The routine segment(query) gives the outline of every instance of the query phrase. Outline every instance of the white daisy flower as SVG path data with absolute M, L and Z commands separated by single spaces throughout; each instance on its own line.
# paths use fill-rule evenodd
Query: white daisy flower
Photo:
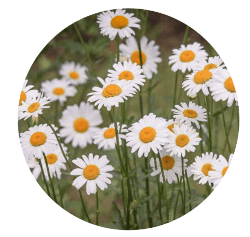
M 148 158 L 148 155 L 151 150 L 156 154 L 161 150 L 162 150 L 162 146 L 165 145 L 168 140 L 168 132 L 167 123 L 165 119 L 158 117 L 152 113 L 148 114 L 150 115 L 145 115 L 137 122 L 133 124 L 132 125 L 128 130 L 130 131 L 126 136 L 127 146 L 132 148 L 131 152 L 133 153 L 138 150 L 138 155 L 139 159 L 143 155 Z
M 100 149 L 102 148 L 106 150 L 110 150 L 115 149 L 116 141 L 116 135 L 114 123 L 113 123 L 108 127 L 102 128 L 101 130 L 95 133 L 93 137 L 94 141 L 93 143 L 98 145 L 98 149 Z M 127 125 L 123 124 L 121 127 L 119 123 L 117 123 L 117 128 L 118 132 L 119 142 L 120 146 L 122 144 L 122 140 L 120 139 L 126 139 L 126 135 L 123 134 L 128 132 L 127 128 L 126 130 Z
M 165 147 L 167 152 L 171 152 L 170 155 L 176 155 L 180 156 L 185 157 L 186 151 L 189 152 L 193 152 L 197 149 L 194 147 L 198 145 L 202 138 L 198 137 L 199 135 L 193 127 L 185 124 L 179 124 L 181 125 L 176 125 L 171 129 L 175 132 L 169 132 L 168 143 L 163 147 Z
M 162 175 L 160 163 L 159 163 L 161 158 L 162 165 L 164 172 L 165 179 L 170 185 L 173 181 L 177 183 L 177 179 L 176 175 L 180 176 L 178 177 L 182 176 L 182 162 L 181 157 L 174 155 L 175 156 L 171 156 L 169 155 L 171 154 L 164 149 L 160 152 L 160 159 L 158 158 L 156 158 L 156 167 L 154 158 L 151 158 L 150 163 L 151 168 L 152 166 L 153 171 L 151 174 L 151 176 L 155 176 L 159 174 L 160 174 L 160 182 L 164 183 L 163 182 L 163 177 Z M 184 159 L 184 169 L 186 166 L 187 159 Z
M 46 81 L 41 84 L 41 90 L 46 96 L 50 97 L 50 100 L 53 101 L 59 101 L 61 105 L 67 100 L 67 97 L 72 97 L 76 95 L 77 91 L 75 87 L 70 85 L 72 83 L 68 80 L 64 79 L 59 79 L 55 78 L 55 79 L 49 81 L 49 80 Z
M 147 37 L 143 36 L 140 42 L 141 46 L 142 64 L 143 72 L 147 79 L 152 79 L 153 75 L 158 73 L 157 68 L 157 63 L 163 62 L 162 61 L 162 59 L 158 56 L 160 55 L 159 46 L 155 45 L 155 41 L 153 40 L 149 42 L 148 41 Z M 131 63 L 136 63 L 137 65 L 141 65 L 138 45 L 136 39 L 132 36 L 126 40 L 126 44 L 120 44 L 120 50 L 122 54 L 127 55 L 127 57 L 133 62 Z
M 88 78 L 86 74 L 87 69 L 88 71 L 87 67 L 83 66 L 80 64 L 79 63 L 77 64 L 74 62 L 65 62 L 61 67 L 59 71 L 59 74 L 64 78 L 69 81 L 70 81 L 71 84 L 75 85 L 82 84 L 86 83 L 86 82 Z
M 134 30 L 130 29 L 133 27 L 141 29 L 139 24 L 137 24 L 141 21 L 137 18 L 136 17 L 135 18 L 133 13 L 126 13 L 126 11 L 121 9 L 117 9 L 115 12 L 111 11 L 102 12 L 102 13 L 97 16 L 97 23 L 99 23 L 99 27 L 101 31 L 101 33 L 105 36 L 109 36 L 110 40 L 114 40 L 117 35 L 122 39 L 126 37 L 128 38 L 132 35 L 136 35 L 135 34 Z
M 28 80 L 26 79 L 23 85 L 22 90 L 20 96 L 19 102 L 19 106 L 22 105 L 23 100 L 25 102 L 26 100 L 37 96 L 38 92 L 38 90 L 30 90 L 35 86 L 31 85 L 27 86 Z
M 123 64 L 119 62 L 114 64 L 113 67 L 116 70 L 108 70 L 109 74 L 108 75 L 112 80 L 113 81 L 121 80 L 125 80 L 129 83 L 130 83 L 138 90 L 140 90 L 140 86 L 143 86 L 146 80 L 144 79 L 145 77 L 146 76 L 142 75 L 143 71 L 140 66 L 139 67 L 136 63 L 132 63 L 131 61 L 124 61 L 124 63 Z
M 206 109 L 201 106 L 197 105 L 194 103 L 190 101 L 188 105 L 185 103 L 181 103 L 181 107 L 180 105 L 175 105 L 176 109 L 172 109 L 173 113 L 175 114 L 172 116 L 180 121 L 180 123 L 185 123 L 189 124 L 193 123 L 197 126 L 198 130 L 200 127 L 199 122 L 206 122 L 207 120 L 207 116 Z
M 112 79 L 110 78 L 106 78 L 105 82 L 102 78 L 98 77 L 98 79 L 102 85 L 102 89 L 101 87 L 93 87 L 92 89 L 94 92 L 89 93 L 88 96 L 90 96 L 88 99 L 89 102 L 95 102 L 95 106 L 98 105 L 98 107 L 99 111 L 104 105 L 106 107 L 108 111 L 110 111 L 112 106 L 119 107 L 119 103 L 123 103 L 127 98 L 128 97 L 132 97 L 136 93 L 136 89 L 130 84 L 128 84 L 126 80 L 112 81 Z
M 38 158 L 32 157 L 31 159 L 27 160 L 27 164 L 30 169 L 33 169 L 32 172 L 33 175 L 36 180 L 39 178 L 41 172 L 41 168 L 39 163 Z
M 74 176 L 79 176 L 73 181 L 72 185 L 76 187 L 79 190 L 86 182 L 86 189 L 87 195 L 94 194 L 97 192 L 97 185 L 101 190 L 105 190 L 108 186 L 107 184 L 111 184 L 110 178 L 114 176 L 108 172 L 114 170 L 113 166 L 109 165 L 107 165 L 109 162 L 106 155 L 104 155 L 99 158 L 98 154 L 94 156 L 91 152 L 88 157 L 84 155 L 82 155 L 82 159 L 78 158 L 71 161 L 80 168 L 73 169 L 70 174 Z
M 226 173 L 232 160 L 233 156 L 233 154 L 230 154 L 229 159 L 229 161 L 226 160 L 224 156 L 220 155 L 218 159 L 218 163 L 214 164 L 213 169 L 214 170 L 210 171 L 209 170 L 210 182 L 213 183 L 213 189 L 215 189 L 222 179 Z
M 196 65 L 194 71 L 208 70 L 210 71 L 212 69 L 218 69 L 220 70 L 224 68 L 226 66 L 223 63 L 222 59 L 218 56 L 214 56 L 216 57 L 209 57 L 208 60 L 204 59 L 199 61 Z
M 54 177 L 61 179 L 61 170 L 66 170 L 66 164 L 65 166 L 66 161 L 64 157 L 60 148 L 61 147 L 57 147 L 54 151 L 50 151 L 45 153 L 46 158 L 48 165 L 50 176 L 51 178 Z M 49 178 L 48 174 L 45 159 L 44 161 L 44 157 L 41 161 L 44 172 L 45 177 L 49 182 Z M 65 154 L 67 154 L 67 147 L 66 147 L 62 144 L 61 144 Z
M 76 105 L 69 106 L 62 112 L 62 117 L 59 121 L 62 128 L 60 132 L 61 137 L 65 137 L 65 142 L 66 144 L 72 141 L 72 146 L 75 147 L 79 146 L 84 149 L 88 144 L 92 144 L 93 134 L 101 129 L 97 127 L 103 122 L 101 114 L 99 110 L 95 110 L 93 105 L 88 104 L 90 103 L 81 102 L 80 106 Z
M 43 94 L 39 93 L 34 97 L 30 98 L 27 100 L 22 102 L 22 105 L 18 107 L 19 113 L 18 112 L 19 120 L 24 118 L 24 120 L 28 119 L 30 117 L 38 117 L 38 116 L 40 113 L 41 115 L 44 108 L 48 108 L 51 107 L 46 104 L 50 103 L 50 98 L 46 97 L 43 97 Z
M 238 104 L 238 100 L 234 84 L 232 79 L 228 71 L 229 70 L 224 69 L 220 71 L 220 75 L 216 75 L 212 78 L 214 79 L 210 81 L 209 86 L 211 92 L 214 100 L 217 102 L 218 101 L 226 101 L 227 99 L 227 103 L 228 107 L 231 107 L 234 101 Z
M 173 64 L 172 68 L 172 71 L 176 72 L 177 70 L 181 70 L 183 74 L 184 73 L 185 73 L 187 69 L 189 71 L 194 70 L 197 62 L 207 58 L 208 55 L 204 49 L 203 51 L 203 46 L 196 42 L 192 43 L 194 44 L 188 44 L 187 46 L 183 45 L 178 49 L 173 49 L 173 55 L 169 57 L 169 65 Z
M 206 97 L 209 93 L 209 91 L 208 89 L 210 84 L 209 84 L 215 76 L 219 73 L 221 69 L 216 68 L 218 69 L 203 70 L 199 71 L 195 71 L 190 74 L 186 76 L 186 80 L 182 83 L 182 89 L 183 87 L 186 92 L 187 90 L 187 94 L 192 95 L 197 94 L 201 89 L 204 94 Z
M 20 140 L 23 151 L 27 161 L 28 161 L 34 157 L 37 158 L 41 159 L 43 157 L 43 153 L 46 153 L 57 148 L 58 147 L 58 143 L 56 137 L 53 132 L 51 128 L 45 124 L 42 124 L 38 125 L 33 126 L 35 127 L 30 127 L 28 131 L 25 132 L 20 134 Z M 52 125 L 56 132 L 57 128 L 53 125 Z
M 200 179 L 198 183 L 203 185 L 208 182 L 210 184 L 211 184 L 210 179 L 210 174 L 209 176 L 210 171 L 214 170 L 214 166 L 218 163 L 217 156 L 215 153 L 214 155 L 211 151 L 210 153 L 206 152 L 205 154 L 203 153 L 201 157 L 197 156 L 195 159 L 195 163 L 194 161 L 190 166 L 190 171 L 191 175 L 195 175 L 193 177 L 194 180 L 196 180 Z

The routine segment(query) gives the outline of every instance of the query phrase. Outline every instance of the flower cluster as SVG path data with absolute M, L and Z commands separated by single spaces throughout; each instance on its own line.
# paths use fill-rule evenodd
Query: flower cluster
M 150 209 L 149 180 L 156 182 L 159 196 L 158 204 L 160 223 L 169 222 L 170 218 L 167 189 L 173 184 L 171 201 L 176 198 L 173 219 L 175 219 L 179 195 L 181 196 L 182 214 L 185 214 L 187 206 L 185 200 L 190 177 L 199 184 L 215 189 L 227 171 L 233 156 L 228 136 L 223 108 L 216 114 L 222 114 L 227 139 L 225 143 L 230 154 L 229 159 L 213 153 L 211 125 L 211 107 L 208 101 L 227 101 L 227 107 L 238 106 L 235 88 L 231 77 L 219 55 L 211 58 L 200 43 L 186 44 L 185 39 L 179 49 L 175 49 L 169 59 L 172 72 L 175 76 L 175 86 L 174 95 L 169 97 L 174 104 L 164 103 L 162 111 L 152 108 L 153 100 L 152 92 L 160 82 L 155 77 L 158 73 L 159 65 L 162 61 L 159 45 L 154 40 L 150 40 L 144 35 L 138 34 L 132 29 L 136 27 L 138 32 L 144 27 L 146 16 L 142 22 L 138 16 L 120 9 L 101 13 L 97 17 L 101 35 L 115 41 L 117 48 L 116 56 L 102 74 L 94 68 L 89 57 L 87 60 L 91 70 L 82 64 L 71 61 L 62 63 L 57 73 L 57 78 L 41 82 L 40 92 L 25 80 L 20 97 L 18 109 L 18 119 L 25 124 L 25 131 L 19 134 L 21 145 L 26 161 L 36 180 L 43 179 L 47 193 L 56 201 L 60 194 L 62 208 L 64 201 L 59 179 L 64 179 L 70 182 L 79 193 L 82 207 L 89 222 L 91 222 L 86 210 L 81 190 L 85 184 L 86 195 L 96 194 L 96 221 L 98 225 L 98 191 L 108 189 L 114 174 L 114 190 L 119 190 L 124 208 L 123 212 L 128 230 L 131 223 L 130 216 L 132 212 L 136 223 L 137 209 L 146 202 L 149 226 L 152 225 Z M 145 179 L 145 186 L 138 182 L 137 172 L 143 173 L 142 179 Z M 182 91 L 186 91 L 188 101 L 184 102 L 180 96 Z M 177 89 L 179 75 L 183 76 L 182 87 Z M 189 205 L 192 210 L 192 193 L 189 189 Z M 176 182 L 179 186 L 176 196 L 174 186 Z M 166 221 L 162 216 L 162 210 L 166 211 Z M 162 199 L 166 201 L 164 209 L 161 203 Z M 146 197 L 142 197 L 140 193 L 145 191 Z M 85 54 L 89 56 L 86 45 Z M 164 88 L 165 96 L 169 91 Z M 200 100 L 205 98 L 205 105 Z M 139 163 L 144 160 L 144 167 Z M 48 117 L 44 111 L 49 111 Z M 55 187 L 60 191 L 55 193 Z M 125 40 L 121 44 L 120 39 Z M 89 149 L 95 150 L 89 153 Z

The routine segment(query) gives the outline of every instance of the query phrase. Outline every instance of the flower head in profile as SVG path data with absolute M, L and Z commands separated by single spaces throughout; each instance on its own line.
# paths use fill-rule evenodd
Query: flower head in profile
M 225 64 L 224 66 L 222 59 L 218 56 L 214 56 L 216 57 L 210 57 L 206 60 L 207 59 L 200 60 L 196 65 L 194 71 L 208 70 L 210 71 L 212 69 L 220 69 L 217 71 L 219 71 L 225 67 Z
M 93 135 L 101 129 L 97 126 L 103 123 L 101 114 L 99 110 L 94 109 L 94 106 L 88 103 L 82 102 L 79 106 L 75 104 L 76 105 L 69 106 L 62 112 L 62 117 L 59 121 L 61 126 L 60 133 L 61 137 L 65 138 L 65 143 L 67 144 L 72 141 L 72 146 L 75 147 L 79 146 L 84 149 L 88 144 L 92 144 L 93 140 Z
M 104 155 L 100 157 L 97 155 L 94 156 L 91 152 L 88 157 L 82 154 L 82 158 L 76 158 L 76 159 L 72 161 L 78 168 L 72 170 L 70 174 L 73 176 L 79 176 L 73 181 L 72 185 L 74 186 L 79 190 L 86 182 L 86 191 L 87 195 L 94 194 L 97 192 L 97 188 L 98 186 L 101 190 L 105 190 L 109 186 L 106 184 L 111 184 L 110 178 L 114 177 L 109 172 L 114 170 L 113 166 L 109 165 L 108 166 L 109 161 L 106 155 Z
M 181 70 L 183 74 L 187 71 L 195 70 L 196 63 L 199 61 L 206 59 L 208 55 L 204 49 L 203 51 L 203 46 L 200 45 L 200 43 L 195 42 L 192 44 L 188 44 L 187 46 L 183 45 L 178 49 L 173 49 L 173 53 L 174 55 L 169 56 L 169 65 L 173 64 L 172 68 L 172 71 L 176 72 L 177 70 Z
M 32 89 L 34 86 L 32 85 L 28 85 L 27 87 L 28 82 L 27 78 L 24 82 L 20 96 L 19 102 L 19 106 L 21 106 L 23 101 L 24 103 L 25 101 L 30 99 L 31 98 L 38 96 L 39 93 L 38 90 Z
M 238 104 L 238 100 L 235 87 L 233 82 L 232 78 L 229 73 L 228 70 L 224 69 L 222 70 L 221 70 L 219 75 L 215 75 L 209 84 L 209 88 L 211 92 L 213 98 L 216 102 L 219 101 L 227 101 L 227 106 L 230 107 L 231 107 L 234 101 Z
M 95 106 L 99 105 L 98 106 L 99 111 L 102 107 L 102 106 L 106 107 L 109 112 L 113 106 L 118 107 L 119 107 L 119 103 L 122 103 L 130 97 L 132 97 L 136 93 L 136 89 L 134 88 L 132 84 L 128 83 L 127 82 L 126 80 L 122 80 L 114 81 L 110 78 L 106 78 L 105 82 L 102 78 L 98 77 L 98 79 L 101 83 L 103 87 L 93 87 L 93 92 L 89 93 L 88 96 L 90 96 L 88 99 L 89 102 L 95 102 Z
M 109 36 L 110 40 L 114 40 L 117 35 L 122 39 L 126 37 L 129 38 L 130 36 L 135 34 L 134 29 L 133 31 L 132 27 L 141 29 L 139 24 L 137 24 L 141 21 L 137 18 L 136 17 L 135 18 L 133 13 L 126 13 L 126 11 L 121 9 L 117 9 L 115 12 L 111 11 L 102 12 L 102 13 L 97 16 L 97 23 L 99 23 L 99 25 L 101 32 L 104 36 Z
M 145 75 L 147 79 L 152 79 L 153 75 L 158 73 L 157 67 L 157 63 L 163 62 L 162 61 L 162 59 L 158 56 L 160 55 L 159 46 L 155 45 L 155 41 L 153 40 L 149 42 L 148 41 L 147 37 L 143 36 L 141 39 L 140 43 L 141 47 L 141 57 L 136 39 L 133 36 L 127 39 L 126 40 L 126 44 L 120 44 L 120 49 L 121 53 L 125 55 L 134 63 L 141 66 L 142 65 L 144 75 Z
M 131 152 L 133 153 L 138 150 L 138 157 L 142 157 L 143 154 L 145 158 L 149 156 L 148 155 L 151 150 L 156 154 L 161 150 L 162 150 L 162 146 L 163 146 L 167 143 L 168 139 L 168 132 L 167 123 L 165 119 L 158 117 L 152 113 L 148 114 L 150 115 L 146 115 L 137 122 L 133 124 L 132 125 L 129 129 L 129 133 L 127 133 L 127 139 L 126 137 L 127 145 L 127 146 L 132 148 Z

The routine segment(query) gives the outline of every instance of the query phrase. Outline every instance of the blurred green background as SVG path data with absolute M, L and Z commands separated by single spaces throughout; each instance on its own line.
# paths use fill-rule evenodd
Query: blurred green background
M 168 119 L 171 118 L 171 108 L 173 108 L 174 83 L 175 75 L 168 64 L 168 58 L 172 53 L 172 49 L 180 47 L 186 30 L 186 25 L 179 21 L 170 17 L 154 12 L 149 11 L 145 33 L 149 40 L 155 40 L 160 47 L 162 63 L 158 64 L 158 74 L 153 77 L 152 84 L 157 86 L 153 88 L 150 104 L 153 113 L 157 115 Z M 42 50 L 35 60 L 27 75 L 30 84 L 34 85 L 39 91 L 42 81 L 60 78 L 58 72 L 61 65 L 66 61 L 73 61 L 85 65 L 90 68 L 84 49 L 81 44 L 79 38 L 73 25 L 70 25 L 55 36 Z M 97 14 L 93 14 L 76 22 L 81 32 L 83 39 L 87 46 L 97 76 L 104 78 L 107 76 L 107 70 L 112 68 L 116 54 L 116 43 L 101 35 L 97 21 Z M 119 162 L 115 151 L 102 151 L 97 149 L 97 146 L 91 145 L 84 149 L 74 148 L 68 143 L 69 153 L 69 159 L 71 160 L 84 154 L 92 153 L 101 155 L 106 154 L 110 160 L 110 162 L 116 169 L 113 173 L 114 177 L 110 186 L 105 191 L 99 192 L 100 218 L 100 225 L 111 228 L 120 228 L 115 222 L 116 218 L 113 211 L 112 204 L 113 199 L 121 211 L 122 209 L 121 190 L 120 183 Z M 221 103 L 212 101 L 210 96 L 212 125 L 213 153 L 221 154 L 228 158 L 229 156 L 221 113 Z M 80 218 L 84 218 L 78 192 L 71 184 L 73 180 L 69 175 L 69 170 L 63 173 L 62 178 L 59 182 L 63 190 L 64 195 L 63 199 L 64 207 L 67 211 Z M 230 142 L 233 152 L 236 145 L 238 133 L 236 114 L 236 110 L 233 105 L 230 109 L 226 107 L 226 103 L 223 102 L 223 108 L 226 108 L 225 113 L 228 131 L 230 136 Z M 90 74 L 91 70 L 88 73 L 89 78 L 88 83 L 83 85 L 77 86 L 78 92 L 76 96 L 68 99 L 67 105 L 72 105 L 87 100 L 87 96 L 93 86 L 97 85 L 96 79 Z M 133 174 L 137 171 L 140 189 L 139 191 L 142 198 L 145 192 L 145 173 L 143 172 L 144 158 L 137 159 L 137 167 L 134 167 L 132 154 L 130 155 L 132 170 Z M 206 196 L 206 191 L 205 186 L 199 185 L 190 178 L 192 193 L 192 203 L 193 207 L 197 206 L 203 201 Z M 194 30 L 190 28 L 187 43 L 199 42 L 211 56 L 219 55 L 206 40 Z M 130 123 L 137 121 L 140 117 L 139 110 L 139 98 L 137 93 L 133 98 L 129 99 L 129 109 L 127 112 L 127 117 Z M 85 185 L 82 189 L 82 193 L 91 219 L 95 219 L 95 195 L 86 196 Z M 179 72 L 177 92 L 177 103 L 190 101 L 181 87 L 184 75 Z M 150 179 L 151 206 L 152 211 L 157 201 L 156 184 L 156 180 L 149 175 Z M 52 123 L 54 123 L 54 114 L 56 103 L 51 103 L 51 107 L 43 111 L 44 116 Z M 148 104 L 148 99 L 147 95 L 148 81 L 142 89 L 142 93 L 144 105 L 144 113 L 146 113 Z M 201 146 L 198 146 L 195 152 L 187 154 L 188 164 L 192 163 L 196 155 L 201 156 Z M 101 111 L 104 122 L 101 127 L 108 126 L 111 122 L 106 109 L 102 107 Z M 26 121 L 19 121 L 19 132 L 25 132 L 28 128 Z M 208 151 L 206 144 L 207 138 L 206 134 L 199 134 L 203 139 L 202 143 L 204 151 Z M 199 94 L 200 104 L 205 108 L 205 98 L 203 94 Z M 146 215 L 141 215 L 145 218 L 141 220 L 141 228 L 146 228 Z M 158 222 L 158 212 L 154 212 L 153 219 L 155 226 Z M 168 185 L 169 195 L 172 196 L 172 190 L 176 190 L 176 186 Z M 141 207 L 142 212 L 145 212 L 145 206 L 142 199 L 137 207 Z M 59 106 L 59 119 L 61 116 L 61 112 L 65 109 L 66 105 Z M 41 176 L 38 181 L 42 188 L 45 188 Z M 143 17 L 145 11 L 139 10 L 140 17 Z M 127 9 L 128 12 L 136 13 L 135 9 Z M 198 105 L 198 98 L 194 98 L 194 102 Z M 40 118 L 38 123 L 45 123 Z M 59 123 L 55 124 L 60 128 Z M 126 42 L 121 39 L 121 43 Z

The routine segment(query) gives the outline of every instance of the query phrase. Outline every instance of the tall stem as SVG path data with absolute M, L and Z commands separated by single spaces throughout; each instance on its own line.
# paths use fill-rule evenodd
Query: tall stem
M 99 221 L 99 204 L 98 195 L 98 191 L 96 191 L 96 225 L 98 225 Z
M 41 170 L 42 176 L 46 187 L 47 193 L 49 196 L 50 198 L 51 196 L 50 192 L 45 176 L 44 171 L 42 166 L 41 161 L 39 158 L 38 160 Z
M 173 109 L 176 104 L 177 89 L 178 77 L 178 70 L 175 74 L 175 85 L 174 90 L 173 105 L 172 107 Z
M 63 201 L 63 196 L 60 184 L 58 183 L 58 185 L 59 193 L 60 197 L 61 207 L 64 208 Z M 59 179 L 56 173 L 56 176 L 57 182 L 59 182 Z
M 185 158 L 181 157 L 182 163 L 182 172 L 183 188 L 183 196 L 182 211 L 183 216 L 186 212 L 186 193 L 185 182 L 185 178 L 184 163 L 184 159 Z
M 189 181 L 187 173 L 187 170 L 185 170 L 185 175 L 187 182 L 188 189 L 189 199 L 189 211 L 193 210 L 192 209 L 192 205 L 191 200 L 192 197 L 191 196 L 191 190 Z
M 230 154 L 232 153 L 232 152 L 229 139 L 228 133 L 226 125 L 225 116 L 223 108 L 222 101 L 221 103 L 222 115 L 224 127 L 226 139 L 228 147 Z
M 208 123 L 207 121 L 208 126 L 209 140 L 209 150 L 211 153 L 212 149 L 212 142 L 211 127 L 211 120 L 210 113 L 209 100 L 208 96 L 205 96 L 206 107 L 207 113 L 207 117 Z
M 55 103 L 55 112 L 54 125 L 57 126 L 58 120 L 58 111 L 59 103 L 58 99 Z
M 91 221 L 86 210 L 82 195 L 80 190 L 78 190 L 80 196 L 82 207 L 88 222 L 91 223 Z

